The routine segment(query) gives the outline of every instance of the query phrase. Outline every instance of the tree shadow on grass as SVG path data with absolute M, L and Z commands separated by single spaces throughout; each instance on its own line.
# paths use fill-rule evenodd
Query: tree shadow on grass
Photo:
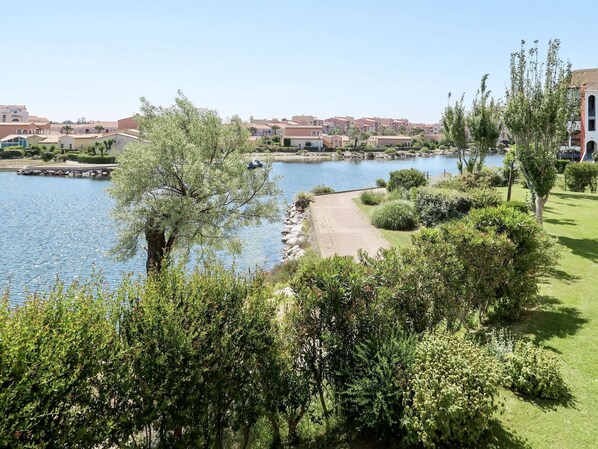
M 548 274 L 549 277 L 556 279 L 568 284 L 571 284 L 581 279 L 580 276 L 573 275 L 557 268 L 552 268 Z M 550 283 L 550 279 L 542 279 L 542 282 L 547 281 L 544 283 Z
M 481 441 L 478 447 L 481 449 L 533 449 L 531 445 L 526 440 L 507 429 L 497 420 L 492 420 L 490 424 L 489 432 L 485 439 Z
M 528 396 L 519 394 L 515 392 L 514 393 L 520 400 L 528 402 L 545 411 L 556 411 L 559 407 L 570 408 L 576 408 L 576 402 L 574 396 L 573 396 L 569 387 L 565 386 L 565 391 L 562 397 L 557 399 L 547 399 Z
M 598 238 L 594 239 L 576 239 L 563 236 L 558 236 L 559 243 L 563 245 L 568 247 L 572 252 L 572 253 L 581 257 L 589 260 L 598 263 Z
M 535 336 L 538 343 L 548 340 L 554 337 L 564 338 L 575 334 L 588 322 L 575 307 L 562 306 L 560 301 L 553 297 L 545 296 L 539 297 L 539 308 L 524 311 L 522 315 L 523 332 L 532 334 Z
M 579 193 L 575 194 L 562 192 L 552 192 L 551 195 L 560 199 L 570 199 L 577 200 L 581 199 L 594 200 L 598 200 L 598 195 L 592 194 L 585 194 Z
M 558 225 L 569 226 L 574 226 L 578 224 L 575 220 L 566 218 L 560 219 L 552 218 L 551 218 L 544 219 L 545 224 L 546 223 Z

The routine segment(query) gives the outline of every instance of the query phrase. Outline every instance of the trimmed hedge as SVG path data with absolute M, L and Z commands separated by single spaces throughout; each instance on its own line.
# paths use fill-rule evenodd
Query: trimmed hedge
M 401 187 L 409 189 L 416 187 L 426 186 L 428 181 L 425 173 L 416 169 L 406 169 L 390 172 L 390 179 L 388 185 L 388 190 L 391 191 Z
M 413 203 L 403 200 L 395 200 L 383 204 L 373 209 L 370 219 L 371 224 L 378 228 L 393 230 L 409 230 L 414 228 L 417 222 L 417 214 Z
M 555 167 L 557 171 L 557 173 L 562 174 L 565 172 L 566 168 L 570 165 L 571 161 L 569 160 L 563 159 L 559 159 L 555 161 Z
M 114 164 L 116 159 L 114 156 L 102 156 L 84 155 L 82 154 L 78 156 L 78 160 L 80 163 L 97 164 Z

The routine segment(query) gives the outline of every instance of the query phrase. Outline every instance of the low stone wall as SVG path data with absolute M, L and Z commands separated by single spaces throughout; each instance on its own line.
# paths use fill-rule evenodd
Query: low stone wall
M 44 176 L 84 178 L 106 178 L 110 177 L 113 168 L 91 169 L 73 169 L 31 168 L 33 169 L 25 168 L 17 171 L 17 175 L 30 176 Z
M 281 232 L 282 234 L 282 242 L 284 243 L 283 258 L 283 262 L 290 260 L 298 259 L 305 254 L 305 248 L 308 243 L 308 237 L 304 232 L 304 221 L 308 219 L 309 215 L 309 208 L 304 209 L 299 207 L 293 202 L 286 211 L 285 226 Z

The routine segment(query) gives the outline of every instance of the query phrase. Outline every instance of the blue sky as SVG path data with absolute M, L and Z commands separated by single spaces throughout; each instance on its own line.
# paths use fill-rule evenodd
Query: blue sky
M 447 92 L 466 93 L 469 103 L 483 74 L 490 73 L 489 85 L 495 95 L 502 98 L 508 80 L 510 53 L 519 49 L 521 40 L 539 40 L 543 52 L 549 38 L 561 39 L 561 56 L 577 68 L 598 67 L 595 24 L 583 21 L 595 13 L 594 0 L 548 1 L 430 1 L 426 2 L 329 0 L 307 1 L 106 0 L 96 3 L 66 0 L 4 0 L 0 15 L 3 42 L 0 46 L 0 104 L 26 104 L 30 112 L 58 121 L 84 116 L 89 119 L 112 120 L 137 112 L 141 95 L 156 104 L 169 105 L 180 88 L 196 105 L 215 109 L 223 116 L 288 117 L 298 114 L 314 114 L 321 118 L 337 115 L 405 117 L 412 121 L 437 122 L 446 104 Z

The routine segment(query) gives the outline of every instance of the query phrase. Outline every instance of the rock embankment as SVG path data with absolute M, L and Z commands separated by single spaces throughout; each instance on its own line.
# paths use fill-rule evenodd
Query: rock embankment
M 285 221 L 285 226 L 282 231 L 282 241 L 284 244 L 283 257 L 283 261 L 294 260 L 299 258 L 304 255 L 306 247 L 308 243 L 308 237 L 304 231 L 304 221 L 308 218 L 309 210 L 307 207 L 302 207 L 296 203 L 292 203 L 287 209 Z
M 52 176 L 82 178 L 106 178 L 110 177 L 113 168 L 91 169 L 55 169 L 47 168 L 49 169 L 35 168 L 31 169 L 25 168 L 17 171 L 17 175 L 32 176 Z

